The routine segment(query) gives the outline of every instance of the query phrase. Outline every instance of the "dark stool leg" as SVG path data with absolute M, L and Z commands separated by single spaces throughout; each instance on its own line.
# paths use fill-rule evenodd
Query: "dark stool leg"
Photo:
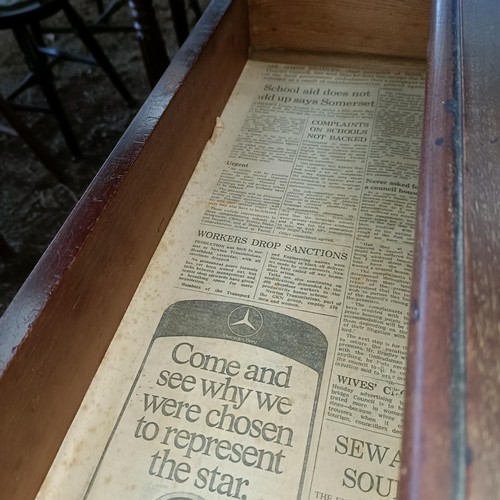
M 30 24 L 30 29 L 36 44 L 40 47 L 45 47 L 45 42 L 43 38 L 43 33 L 40 25 L 39 22 L 34 22 Z
M 9 245 L 7 241 L 0 232 L 0 257 L 6 261 L 12 258 L 15 254 L 14 252 Z
M 133 19 L 143 58 L 149 82 L 151 87 L 155 85 L 167 67 L 170 62 L 152 4 L 152 0 L 128 0 L 129 5 Z
M 102 12 L 100 12 L 99 16 L 91 22 L 90 27 L 92 28 L 100 24 L 107 24 L 112 16 L 119 10 L 126 5 L 127 1 L 125 0 L 110 0 L 107 4 L 105 8 Z
M 98 14 L 102 14 L 104 11 L 104 5 L 103 0 L 95 0 L 96 6 L 97 6 Z
M 63 174 L 55 158 L 52 157 L 47 149 L 38 141 L 36 139 L 31 131 L 20 121 L 7 102 L 0 95 L 0 112 L 7 120 L 14 130 L 27 144 L 35 155 L 45 167 L 48 170 L 62 183 L 65 184 L 67 180 L 66 176 Z
M 195 20 L 198 21 L 202 15 L 203 13 L 201 8 L 198 2 L 198 0 L 189 0 L 189 5 L 190 7 L 193 11 L 195 15 Z
M 45 60 L 44 56 L 40 54 L 29 30 L 24 24 L 14 28 L 14 32 L 19 45 L 26 59 L 27 64 L 35 76 L 40 86 L 59 125 L 64 138 L 72 155 L 77 158 L 81 156 L 81 152 L 76 139 L 71 128 L 70 124 L 54 85 L 52 73 Z
M 169 0 L 169 3 L 172 15 L 174 26 L 179 47 L 182 45 L 187 38 L 189 34 L 189 30 L 186 10 L 184 0 Z
M 62 2 L 64 11 L 70 23 L 82 41 L 98 63 L 108 76 L 110 80 L 128 104 L 132 106 L 135 104 L 135 100 L 131 95 L 116 71 L 96 40 L 83 22 L 80 17 L 67 1 Z

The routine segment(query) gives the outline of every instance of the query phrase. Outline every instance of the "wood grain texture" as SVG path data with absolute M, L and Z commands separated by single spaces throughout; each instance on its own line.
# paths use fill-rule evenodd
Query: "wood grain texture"
M 2 498 L 25 499 L 34 497 L 150 259 L 205 145 L 247 58 L 248 48 L 246 2 L 221 0 L 213 3 L 188 41 L 176 57 L 82 199 L 0 321 L 0 443 L 0 490 Z
M 436 2 L 436 21 L 432 46 L 423 163 L 423 193 L 420 210 L 414 297 L 420 314 L 411 331 L 409 374 L 404 442 L 402 498 L 440 498 L 478 500 L 498 498 L 500 487 L 500 340 L 500 71 L 497 62 L 500 45 L 500 4 L 494 1 L 472 2 L 454 0 Z M 457 188 L 451 195 L 430 199 L 426 180 L 442 185 L 442 172 L 451 171 L 448 185 Z M 441 149 L 448 154 L 441 158 L 432 143 L 435 136 L 430 131 L 444 124 Z M 437 216 L 446 200 L 451 201 L 449 208 L 450 217 L 441 219 Z M 443 234 L 451 238 L 452 248 L 440 239 L 439 225 Z M 433 116 L 432 110 L 443 108 L 443 103 L 447 111 Z M 440 288 L 444 296 L 427 299 Z M 425 223 L 427 204 L 432 210 L 428 211 L 430 225 Z M 463 356 L 464 368 L 455 369 Z
M 343 68 L 349 68 L 379 71 L 393 71 L 396 69 L 424 74 L 426 70 L 426 61 L 414 58 L 408 58 L 362 54 L 354 54 L 338 53 L 332 54 L 295 51 L 270 50 L 250 50 L 249 59 L 257 61 L 287 64 L 321 66 Z
M 251 44 L 256 49 L 280 48 L 285 49 L 325 52 L 357 52 L 398 56 L 424 58 L 426 54 L 430 5 L 430 0 L 271 0 L 249 0 Z
M 456 116 L 452 113 L 454 72 L 451 0 L 437 0 L 432 15 L 422 152 L 413 278 L 408 357 L 400 496 L 403 500 L 449 499 L 453 488 L 452 468 L 452 403 L 451 399 L 452 347 L 454 312 L 457 306 L 457 298 L 455 289 L 453 192 L 454 174 L 453 130 Z
M 468 500 L 498 499 L 500 492 L 500 250 L 500 68 L 499 64 L 500 42 L 500 3 L 496 1 L 468 2 L 463 1 L 463 66 L 465 167 L 464 171 L 465 225 L 465 270 L 467 325 L 467 432 L 469 448 Z

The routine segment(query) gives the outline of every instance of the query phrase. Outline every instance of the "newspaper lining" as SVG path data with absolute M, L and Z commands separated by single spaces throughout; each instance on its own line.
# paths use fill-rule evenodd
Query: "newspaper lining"
M 421 71 L 396 70 L 382 72 L 248 62 L 206 149 L 45 482 L 37 498 L 242 499 L 321 499 L 356 500 L 397 497 L 403 404 L 406 339 L 424 83 Z

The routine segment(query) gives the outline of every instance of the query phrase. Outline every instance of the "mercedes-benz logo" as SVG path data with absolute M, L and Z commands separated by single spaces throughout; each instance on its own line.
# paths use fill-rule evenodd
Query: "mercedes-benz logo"
M 254 335 L 259 332 L 263 324 L 263 319 L 261 313 L 255 308 L 247 306 L 240 306 L 235 309 L 229 314 L 228 321 L 228 326 L 232 333 L 240 337 L 249 337 Z

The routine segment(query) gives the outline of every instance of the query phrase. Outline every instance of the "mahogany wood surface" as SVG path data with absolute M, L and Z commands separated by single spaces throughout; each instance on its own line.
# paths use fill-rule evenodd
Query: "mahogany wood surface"
M 500 497 L 500 238 L 500 68 L 499 64 L 500 44 L 500 3 L 495 0 L 485 0 L 481 2 L 463 2 L 463 40 L 464 194 L 465 292 L 467 339 L 467 403 L 466 424 L 468 451 L 467 498 L 473 500 L 493 499 Z
M 410 314 L 410 325 L 400 495 L 401 500 L 449 499 L 452 485 L 451 468 L 451 395 L 450 391 L 452 338 L 454 325 L 453 311 L 457 301 L 455 290 L 453 192 L 454 172 L 453 131 L 455 118 L 449 106 L 454 101 L 453 88 L 454 71 L 452 21 L 452 0 L 438 0 L 434 5 L 432 14 L 422 149 L 413 277 L 413 285 Z
M 249 0 L 251 46 L 257 49 L 269 49 L 274 48 L 326 52 L 362 53 L 424 58 L 426 54 L 430 0 Z
M 498 498 L 500 489 L 500 288 L 500 69 L 497 63 L 500 46 L 500 3 L 493 1 L 469 2 L 462 0 L 437 0 L 435 8 L 429 59 L 430 65 L 423 146 L 422 173 L 416 251 L 408 368 L 401 498 L 414 500 L 421 499 L 481 500 Z
M 205 13 L 200 24 L 174 60 L 49 248 L 0 321 L 0 443 L 0 490 L 2 498 L 23 499 L 34 497 L 113 335 L 180 197 L 247 58 L 248 48 L 246 2 L 240 1 L 217 0 Z

